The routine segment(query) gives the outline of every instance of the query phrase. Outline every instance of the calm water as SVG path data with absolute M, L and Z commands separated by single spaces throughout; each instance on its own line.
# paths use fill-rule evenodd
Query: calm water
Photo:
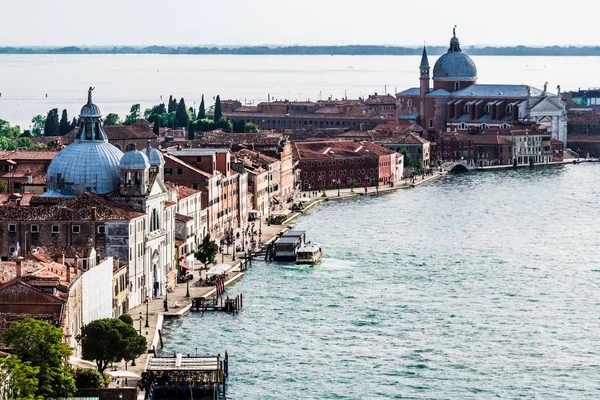
M 94 99 L 104 113 L 115 112 L 124 118 L 133 103 L 140 103 L 143 110 L 168 98 L 170 94 L 185 98 L 186 105 L 197 108 L 203 93 L 208 104 L 213 104 L 213 96 L 220 94 L 222 99 L 233 98 L 248 102 L 266 101 L 268 97 L 296 99 L 342 98 L 346 93 L 349 98 L 357 98 L 375 92 L 388 93 L 419 85 L 418 74 L 419 57 L 409 56 L 245 56 L 109 55 L 0 55 L 0 118 L 28 128 L 33 115 L 46 113 L 51 108 L 67 109 L 71 118 L 77 114 L 87 99 L 87 88 L 95 85 Z M 576 90 L 580 87 L 600 86 L 596 71 L 600 70 L 600 57 L 473 57 L 478 69 L 479 83 L 522 83 L 542 88 L 545 81 L 549 81 L 549 89 L 553 91 L 559 83 L 563 90 Z M 437 57 L 430 57 L 431 66 Z
M 244 309 L 236 316 L 221 314 L 192 314 L 167 326 L 165 340 L 167 351 L 213 354 L 229 350 L 231 362 L 230 399 L 381 399 L 400 398 L 423 399 L 510 398 L 567 399 L 600 398 L 600 287 L 599 164 L 580 165 L 453 175 L 421 187 L 380 196 L 330 203 L 317 207 L 301 218 L 296 227 L 308 230 L 309 238 L 323 245 L 327 257 L 315 268 L 276 263 L 255 263 L 242 281 L 226 291 L 230 295 L 244 292 Z

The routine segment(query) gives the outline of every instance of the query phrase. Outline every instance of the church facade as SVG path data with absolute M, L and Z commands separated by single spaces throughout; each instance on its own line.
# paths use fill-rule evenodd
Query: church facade
M 554 138 L 566 143 L 567 120 L 565 104 L 560 100 L 560 94 L 548 93 L 546 83 L 543 90 L 526 85 L 478 84 L 477 68 L 472 59 L 461 50 L 455 30 L 448 51 L 437 60 L 434 66 L 432 77 L 426 48 L 424 47 L 419 68 L 420 74 L 420 86 L 397 93 L 397 118 L 402 119 L 413 119 L 426 129 L 430 137 L 435 138 L 438 132 L 463 131 L 480 132 L 490 128 L 497 129 L 512 129 L 516 127 L 530 125 L 544 125 Z

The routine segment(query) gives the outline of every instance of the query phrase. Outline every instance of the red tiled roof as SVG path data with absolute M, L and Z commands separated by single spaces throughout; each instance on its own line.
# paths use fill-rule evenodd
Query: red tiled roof
M 272 164 L 278 162 L 279 160 L 264 154 L 264 153 L 254 151 L 247 149 L 242 149 L 237 152 L 233 155 L 242 158 L 246 157 L 252 159 L 257 160 L 262 163 L 267 164 Z
M 152 132 L 152 125 L 148 125 L 137 122 L 133 125 L 103 126 L 109 140 L 119 140 L 142 139 L 157 139 L 157 135 Z M 69 139 L 69 143 L 74 140 L 75 131 L 79 128 L 76 128 L 64 135 L 64 137 Z
M 343 114 L 343 110 L 342 108 L 334 107 L 323 107 L 315 111 L 315 114 Z
M 54 221 L 71 220 L 75 221 L 88 220 L 92 220 L 94 207 L 96 211 L 96 220 L 102 221 L 107 220 L 128 220 L 145 215 L 124 207 L 101 196 L 87 192 L 73 198 L 63 198 L 33 197 L 30 201 L 30 207 L 18 207 L 9 202 L 0 208 L 0 220 L 11 221 L 26 221 L 30 220 L 43 221 Z
M 383 143 L 406 144 L 424 144 L 429 143 L 429 141 L 417 135 L 410 133 L 397 133 L 399 134 L 394 134 L 387 136 L 382 136 L 378 137 L 375 141 L 379 143 Z
M 244 145 L 250 148 L 252 144 L 264 146 L 262 145 L 267 145 L 278 146 L 281 140 L 281 134 L 263 133 L 235 133 L 213 132 L 205 132 L 200 140 L 193 141 L 201 146 L 206 145 L 214 146 L 215 145 L 220 145 L 226 147 L 231 147 L 235 145 Z
M 184 166 L 195 172 L 208 178 L 210 178 L 212 175 L 195 167 L 191 165 L 186 163 L 178 158 L 167 153 L 163 153 L 163 158 L 164 156 L 165 160 L 169 160 L 182 166 Z
M 58 154 L 59 150 L 16 150 L 12 151 L 0 151 L 0 160 L 12 160 L 16 161 L 25 160 L 39 160 L 50 161 Z
M 178 196 L 178 200 L 180 200 L 191 196 L 195 194 L 200 193 L 200 191 L 190 188 L 186 186 L 177 186 L 178 190 L 177 192 Z
M 234 110 L 234 112 L 249 113 L 258 113 L 258 107 L 256 106 L 240 106 Z
M 374 94 L 376 95 L 369 95 L 369 97 L 365 100 L 365 104 L 370 105 L 383 105 L 396 104 L 396 99 L 395 97 L 388 94 L 384 95 L 380 95 Z
M 352 158 L 368 156 L 378 156 L 387 155 L 395 153 L 394 151 L 370 142 L 361 142 L 342 140 L 339 141 L 331 140 L 329 141 L 318 141 L 296 142 L 293 145 L 296 153 L 299 159 L 325 159 Z
M 176 213 L 175 215 L 175 219 L 178 221 L 183 222 L 185 223 L 193 220 L 193 218 L 182 214 Z

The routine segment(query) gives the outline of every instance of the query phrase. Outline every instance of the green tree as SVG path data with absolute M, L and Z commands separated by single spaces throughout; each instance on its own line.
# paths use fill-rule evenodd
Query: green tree
M 70 123 L 68 118 L 67 111 L 66 109 L 63 109 L 61 118 L 59 124 L 59 133 L 61 136 L 64 135 L 70 131 Z
M 232 132 L 233 128 L 232 123 L 228 120 L 223 117 L 218 120 L 215 120 L 214 127 L 214 129 L 221 129 L 225 132 Z
M 39 382 L 36 395 L 44 398 L 69 397 L 76 391 L 74 379 L 69 368 L 65 366 L 66 359 L 71 353 L 70 347 L 62 342 L 63 333 L 62 329 L 43 321 L 28 318 L 21 322 L 16 322 L 12 324 L 11 328 L 1 333 L 0 338 L 4 344 L 11 349 L 11 353 L 15 355 L 24 362 L 30 362 L 31 366 L 40 368 L 37 377 Z
M 146 338 L 138 334 L 134 327 L 118 319 L 108 318 L 94 321 L 83 327 L 81 333 L 76 339 L 81 342 L 82 348 L 82 355 L 85 360 L 95 361 L 99 372 L 103 373 L 104 371 L 111 362 L 118 362 L 123 359 L 130 360 L 137 358 L 147 350 Z
M 188 140 L 194 140 L 195 138 L 195 132 L 194 123 L 192 122 L 190 122 L 188 129 Z
M 56 108 L 49 111 L 46 120 L 44 130 L 44 136 L 59 136 L 59 124 L 58 111 Z
M 133 104 L 130 110 L 130 114 L 125 117 L 124 125 L 133 125 L 139 118 L 140 120 L 140 104 Z
M 176 99 L 174 99 L 172 95 L 170 95 L 168 105 L 167 111 L 168 113 L 175 112 L 177 108 L 177 103 Z
M 214 262 L 216 256 L 218 251 L 218 247 L 216 243 L 210 239 L 210 234 L 207 234 L 204 238 L 198 249 L 198 250 L 195 254 L 195 258 L 204 264 L 206 269 L 207 264 Z
M 222 117 L 222 111 L 220 97 L 218 94 L 216 97 L 214 109 L 214 119 L 215 121 L 219 121 Z
M 39 382 L 37 378 L 40 368 L 32 366 L 30 362 L 22 362 L 18 357 L 13 355 L 7 358 L 0 358 L 0 381 L 2 384 L 5 395 L 24 400 L 42 400 L 42 396 L 36 396 Z
M 75 372 L 74 376 L 77 389 L 87 389 L 104 388 L 105 386 L 103 375 L 95 369 L 80 369 Z
M 259 132 L 259 128 L 256 124 L 249 122 L 247 122 L 244 126 L 244 132 L 249 133 Z
M 232 122 L 232 131 L 235 133 L 243 133 L 244 131 L 244 121 L 242 120 L 237 120 Z
M 403 148 L 400 150 L 400 154 L 402 154 L 404 158 L 404 166 L 407 167 L 411 166 L 411 158 L 410 153 L 407 148 Z
M 46 118 L 41 115 L 37 115 L 33 117 L 31 121 L 32 125 L 31 130 L 32 136 L 41 136 L 43 135 L 46 123 Z
M 196 120 L 194 123 L 196 132 L 203 132 L 210 131 L 215 129 L 215 123 L 212 119 L 206 118 L 201 120 Z
M 76 126 L 77 128 L 78 121 L 76 117 L 74 117 L 71 123 L 71 130 L 75 128 Z
M 115 113 L 111 113 L 107 114 L 103 121 L 103 125 L 106 126 L 111 126 L 120 125 L 121 121 L 119 115 Z
M 175 119 L 176 127 L 188 127 L 190 122 L 189 116 L 187 112 L 187 109 L 185 103 L 184 98 L 181 98 L 177 106 L 176 112 L 175 115 Z
M 202 97 L 198 113 L 197 119 L 200 120 L 205 119 L 206 117 L 205 105 L 204 100 L 204 95 L 202 95 Z
M 157 135 L 159 134 L 160 130 L 160 119 L 158 118 L 157 117 L 154 121 L 153 129 L 153 133 Z
M 133 326 L 133 324 L 134 322 L 132 317 L 128 314 L 122 314 L 122 315 L 118 317 L 118 319 L 124 322 L 129 325 Z

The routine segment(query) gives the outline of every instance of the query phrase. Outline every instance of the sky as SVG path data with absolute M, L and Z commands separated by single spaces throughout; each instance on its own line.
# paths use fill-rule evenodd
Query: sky
M 3 0 L 0 28 L 0 46 L 193 45 L 337 45 L 362 44 L 407 46 L 432 45 L 447 45 L 454 25 L 458 25 L 457 34 L 463 46 L 504 45 L 544 46 L 549 45 L 600 45 L 600 30 L 594 29 L 600 8 L 599 0 L 579 0 L 575 2 L 560 0 L 507 0 L 493 1 L 471 0 L 304 0 L 107 0 L 96 1 L 65 0 Z

